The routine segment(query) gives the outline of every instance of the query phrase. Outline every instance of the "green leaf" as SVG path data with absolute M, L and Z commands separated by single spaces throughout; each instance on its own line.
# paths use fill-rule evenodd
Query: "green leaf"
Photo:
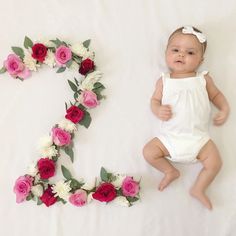
M 0 74 L 1 74 L 6 72 L 6 68 L 3 66 L 0 70 Z
M 58 47 L 64 43 L 57 38 L 56 40 L 49 40 L 52 42 Z
M 28 201 L 33 199 L 33 194 L 31 192 L 26 198 L 27 202 Z
M 101 166 L 100 174 L 100 178 L 101 176 L 102 181 L 106 182 L 109 181 L 108 174 L 108 173 L 103 166 L 102 168 Z
M 67 69 L 68 68 L 72 65 L 73 61 L 74 60 L 69 60 L 66 64 Z
M 81 125 L 87 128 L 89 127 L 92 120 L 90 115 L 86 110 L 85 113 L 84 118 L 78 123 Z
M 61 171 L 62 171 L 64 177 L 68 180 L 69 180 L 73 177 L 72 176 L 70 172 L 66 167 L 62 165 L 61 167 Z
M 41 205 L 43 203 L 39 197 L 37 199 L 37 205 Z
M 68 80 L 69 85 L 74 92 L 77 92 L 77 88 L 76 83 L 75 85 L 72 81 Z
M 66 110 L 68 110 L 68 106 L 66 102 L 65 101 L 65 106 Z
M 89 39 L 85 41 L 84 40 L 83 45 L 86 49 L 87 48 L 89 47 L 91 40 Z
M 70 186 L 73 190 L 76 190 L 81 188 L 84 184 L 85 183 L 81 183 L 75 179 L 71 179 Z
M 75 94 L 74 92 L 74 99 L 76 100 L 77 99 L 79 95 L 77 91 Z
M 78 87 L 79 85 L 79 84 L 78 80 L 74 77 L 75 82 Z
M 13 52 L 17 55 L 22 59 L 24 58 L 24 52 L 22 48 L 18 47 L 12 47 Z
M 27 48 L 25 49 L 32 48 L 33 44 L 32 40 L 28 37 L 26 35 L 24 41 L 24 47 Z
M 66 154 L 70 157 L 72 164 L 74 160 L 74 153 L 72 147 L 65 147 L 64 150 Z
M 139 200 L 139 198 L 135 197 L 126 197 L 127 199 L 130 203 L 135 202 Z
M 65 71 L 66 69 L 66 67 L 61 67 L 55 72 L 57 73 L 61 73 Z

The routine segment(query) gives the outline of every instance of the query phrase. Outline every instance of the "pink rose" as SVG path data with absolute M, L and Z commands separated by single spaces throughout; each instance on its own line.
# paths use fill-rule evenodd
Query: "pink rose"
M 48 187 L 44 192 L 42 196 L 40 198 L 41 201 L 48 207 L 54 204 L 55 202 L 56 204 L 57 198 L 58 197 L 54 197 L 54 192 L 53 194 L 52 189 L 50 185 L 48 185 Z
M 95 108 L 99 103 L 97 99 L 97 95 L 93 92 L 88 90 L 86 90 L 82 92 L 82 96 L 83 100 L 82 99 L 82 104 L 88 108 Z
M 25 176 L 20 176 L 16 181 L 14 187 L 14 191 L 16 195 L 16 202 L 19 203 L 23 202 L 27 197 L 29 194 L 31 190 L 33 178 L 27 175 Z
M 59 65 L 63 65 L 67 63 L 70 59 L 71 61 L 72 55 L 71 49 L 63 45 L 61 45 L 61 46 L 57 48 L 55 54 L 55 58 L 57 62 Z
M 95 66 L 93 61 L 91 59 L 87 58 L 88 59 L 83 60 L 80 65 L 79 72 L 80 74 L 85 75 L 89 72 L 93 70 Z
M 37 61 L 42 62 L 44 61 L 47 55 L 48 48 L 43 44 L 39 43 L 37 43 L 33 45 L 32 50 L 32 57 L 37 60 Z
M 139 189 L 139 184 L 136 180 L 135 182 L 132 177 L 126 177 L 123 181 L 121 188 L 122 188 L 122 192 L 124 195 L 125 196 L 135 197 L 138 193 L 140 188 Z
M 78 190 L 73 194 L 69 197 L 69 202 L 74 205 L 78 207 L 81 207 L 85 205 L 87 201 L 87 194 L 85 190 L 80 189 Z
M 26 68 L 22 61 L 18 56 L 14 54 L 9 54 L 7 60 L 4 61 L 4 66 L 8 72 L 12 77 L 19 77 L 23 79 L 27 78 L 31 75 L 30 71 Z
M 54 176 L 55 172 L 55 162 L 52 160 L 48 158 L 41 158 L 37 163 L 38 168 L 41 180 L 42 179 L 47 179 L 53 176 Z
M 67 113 L 65 117 L 67 119 L 71 121 L 76 124 L 77 123 L 83 119 L 84 115 L 84 111 L 79 108 L 76 106 L 72 106 L 68 109 L 67 109 L 66 113 L 67 111 Z
M 60 128 L 53 128 L 52 130 L 52 134 L 53 142 L 58 146 L 60 146 L 69 145 L 71 141 L 71 137 L 70 133 L 67 132 Z

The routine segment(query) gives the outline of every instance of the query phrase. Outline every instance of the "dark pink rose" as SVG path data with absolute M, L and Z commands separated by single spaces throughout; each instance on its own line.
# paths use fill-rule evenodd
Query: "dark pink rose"
M 115 187 L 110 183 L 103 183 L 96 189 L 95 193 L 92 194 L 92 197 L 97 200 L 103 202 L 109 202 L 113 200 L 114 200 L 114 199 L 117 195 Z
M 85 75 L 90 71 L 92 71 L 94 68 L 94 63 L 91 59 L 87 58 L 88 59 L 83 60 L 80 65 L 79 72 L 80 74 Z
M 67 113 L 65 117 L 67 119 L 71 121 L 76 124 L 77 123 L 83 119 L 84 115 L 84 111 L 79 108 L 76 106 L 72 106 L 68 109 L 67 109 L 66 113 L 67 111 Z
M 41 201 L 48 207 L 54 204 L 55 202 L 56 204 L 57 198 L 56 196 L 55 198 L 53 191 L 52 193 L 52 189 L 50 185 L 49 185 L 47 189 L 45 190 L 43 194 L 40 198 Z
M 47 55 L 47 52 L 48 48 L 44 45 L 40 43 L 37 43 L 33 45 L 32 50 L 32 57 L 37 60 L 37 61 L 42 62 L 44 61 Z
M 53 176 L 54 176 L 55 172 L 55 162 L 52 160 L 48 158 L 41 158 L 38 162 L 37 164 L 39 172 L 41 179 L 47 179 Z

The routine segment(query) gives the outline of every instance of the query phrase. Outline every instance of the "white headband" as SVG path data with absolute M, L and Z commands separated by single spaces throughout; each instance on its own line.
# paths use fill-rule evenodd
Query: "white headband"
M 206 42 L 206 36 L 202 33 L 195 31 L 192 26 L 184 26 L 183 30 L 182 28 L 182 33 L 185 34 L 192 34 L 196 36 L 200 43 L 202 43 Z

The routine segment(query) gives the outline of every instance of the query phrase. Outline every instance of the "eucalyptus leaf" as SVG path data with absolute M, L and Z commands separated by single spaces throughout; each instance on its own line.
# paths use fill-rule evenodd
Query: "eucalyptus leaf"
M 73 177 L 72 176 L 69 170 L 63 165 L 62 164 L 61 169 L 62 173 L 64 177 L 68 180 L 69 180 Z
M 65 106 L 66 110 L 68 110 L 68 106 L 66 102 L 65 101 Z
M 74 160 L 74 153 L 72 147 L 65 147 L 64 150 L 66 154 L 70 157 L 72 164 Z
M 108 173 L 103 166 L 102 168 L 101 166 L 100 174 L 100 178 L 101 176 L 102 181 L 106 182 L 109 181 L 108 174 Z
M 22 48 L 18 47 L 12 47 L 13 52 L 17 55 L 22 59 L 24 58 L 24 52 Z
M 92 120 L 90 114 L 86 111 L 85 111 L 83 119 L 79 122 L 79 124 L 87 128 L 89 127 Z
M 77 88 L 76 83 L 75 85 L 72 81 L 68 80 L 69 85 L 74 92 L 77 92 Z
M 0 70 L 0 74 L 1 74 L 6 72 L 6 68 L 3 66 Z
M 63 42 L 57 38 L 56 40 L 49 40 L 52 42 L 58 47 L 63 44 Z
M 57 73 L 61 73 L 65 71 L 66 69 L 66 67 L 61 67 L 55 72 Z
M 73 61 L 72 59 L 70 60 L 66 63 L 66 67 L 68 68 L 72 65 Z
M 89 47 L 91 40 L 89 39 L 85 41 L 84 40 L 83 45 L 86 49 L 87 48 Z
M 33 44 L 32 40 L 28 37 L 26 35 L 24 41 L 24 47 L 27 48 L 25 49 L 32 48 Z

